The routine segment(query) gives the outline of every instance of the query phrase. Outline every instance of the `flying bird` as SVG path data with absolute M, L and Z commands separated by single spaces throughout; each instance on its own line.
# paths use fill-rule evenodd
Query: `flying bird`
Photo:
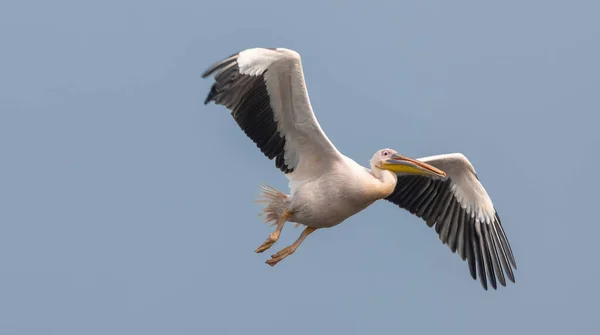
M 513 282 L 516 262 L 498 214 L 488 194 L 480 182 L 472 165 L 463 154 L 455 153 L 412 159 L 388 148 L 377 151 L 370 160 L 370 168 L 363 167 L 340 152 L 329 139 L 317 121 L 308 96 L 300 55 L 295 51 L 284 48 L 249 48 L 213 64 L 203 73 L 202 78 L 214 75 L 214 82 L 204 104 L 211 101 L 228 109 L 241 129 L 289 180 L 289 195 L 266 185 L 261 186 L 259 201 L 264 205 L 263 212 L 266 221 L 276 227 L 256 252 L 261 253 L 268 249 L 277 241 L 286 222 L 292 222 L 305 227 L 295 242 L 275 253 L 265 262 L 272 266 L 294 253 L 304 240 L 318 229 L 334 227 L 382 198 L 408 211 L 421 219 L 438 234 L 440 240 L 467 262 L 472 278 L 479 279 L 484 289 L 488 289 L 488 281 L 495 290 L 498 282 L 506 287 L 505 275 Z

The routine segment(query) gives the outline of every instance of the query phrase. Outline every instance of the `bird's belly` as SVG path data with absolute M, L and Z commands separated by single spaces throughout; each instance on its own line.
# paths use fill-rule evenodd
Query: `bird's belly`
M 369 204 L 362 206 L 349 208 L 345 206 L 337 206 L 334 204 L 328 204 L 325 206 L 318 206 L 302 207 L 295 211 L 290 221 L 300 223 L 304 225 L 316 228 L 329 228 L 337 225 L 352 216 L 365 209 Z
M 308 185 L 304 188 L 300 188 L 292 197 L 291 208 L 293 214 L 290 221 L 316 228 L 329 228 L 337 225 L 371 205 L 375 200 L 363 198 L 357 188 L 349 187 L 345 187 L 341 185 L 330 185 L 326 182 L 320 185 L 316 184 Z

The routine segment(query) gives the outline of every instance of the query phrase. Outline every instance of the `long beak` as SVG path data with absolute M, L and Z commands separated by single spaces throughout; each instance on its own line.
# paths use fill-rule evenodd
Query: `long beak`
M 383 162 L 382 168 L 398 173 L 402 173 L 416 175 L 434 176 L 441 177 L 446 177 L 446 173 L 444 171 L 440 170 L 435 167 L 417 160 L 397 154 L 392 154 L 391 158 Z

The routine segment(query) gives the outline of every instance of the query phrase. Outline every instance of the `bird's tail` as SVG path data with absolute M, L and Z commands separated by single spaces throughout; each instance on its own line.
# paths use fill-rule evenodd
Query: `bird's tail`
M 262 211 L 259 215 L 264 216 L 264 221 L 271 225 L 275 225 L 289 204 L 289 197 L 285 194 L 278 190 L 268 185 L 260 185 L 261 193 L 257 199 L 255 203 L 263 204 L 265 205 Z

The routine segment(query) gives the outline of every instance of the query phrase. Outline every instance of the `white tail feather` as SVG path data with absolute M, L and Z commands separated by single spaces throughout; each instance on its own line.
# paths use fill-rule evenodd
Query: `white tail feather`
M 289 197 L 282 192 L 268 185 L 261 185 L 260 187 L 261 193 L 257 199 L 255 203 L 263 204 L 265 205 L 262 211 L 259 215 L 264 215 L 264 221 L 272 225 L 276 225 L 279 219 L 289 204 Z

